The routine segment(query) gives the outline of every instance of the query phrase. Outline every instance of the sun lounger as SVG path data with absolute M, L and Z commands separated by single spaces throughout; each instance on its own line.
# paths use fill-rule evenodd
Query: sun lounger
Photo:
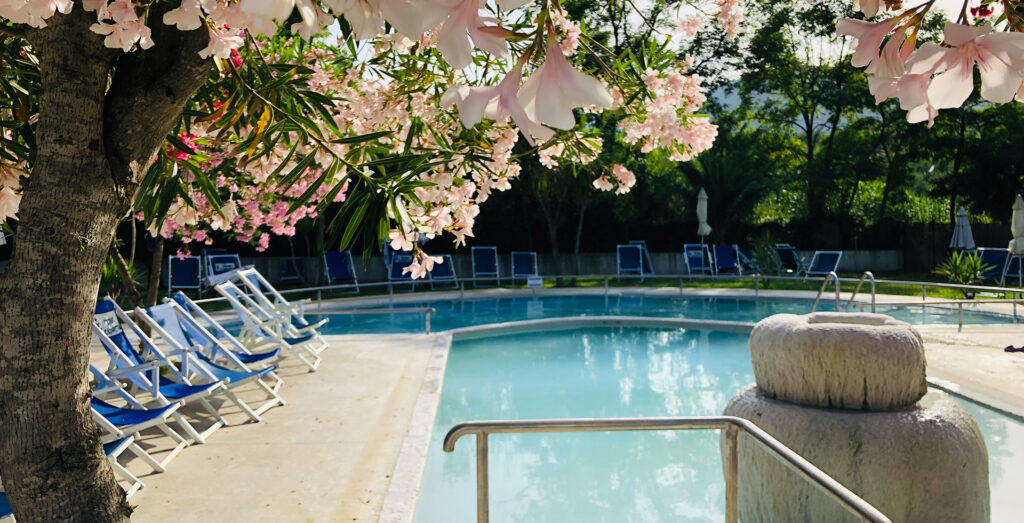
M 479 280 L 494 280 L 496 284 L 500 283 L 500 270 L 498 262 L 497 248 L 492 246 L 475 246 L 471 248 L 471 256 L 473 272 L 473 285 L 476 286 Z
M 451 255 L 443 254 L 441 263 L 435 263 L 431 272 L 427 273 L 430 281 L 431 289 L 435 289 L 435 283 L 446 283 L 455 288 L 459 286 L 457 280 L 453 259 Z
M 738 246 L 734 245 L 714 245 L 713 250 L 714 272 L 716 275 L 724 272 L 733 271 L 739 275 L 743 274 L 742 266 L 739 264 L 740 255 Z
M 1010 255 L 1009 250 L 1004 248 L 977 248 L 982 266 L 986 268 L 981 273 L 981 280 L 990 280 L 1003 286 L 1005 272 L 1009 263 Z
M 327 285 L 330 286 L 342 283 L 349 283 L 354 286 L 354 292 L 359 292 L 359 287 L 358 280 L 350 251 L 345 251 L 341 252 L 325 252 L 323 256 L 324 268 Z
M 714 268 L 712 255 L 708 246 L 704 244 L 684 244 L 684 257 L 689 274 L 703 273 L 714 275 Z
M 513 280 L 520 279 L 528 279 L 539 275 L 539 272 L 536 252 L 515 251 L 511 253 L 511 272 Z
M 617 269 L 617 275 L 620 279 L 624 275 L 636 274 L 640 276 L 640 281 L 643 281 L 643 250 L 642 246 L 634 244 L 619 244 L 616 249 Z
M 843 251 L 816 251 L 813 256 L 810 263 L 804 272 L 806 278 L 810 276 L 824 276 L 830 273 L 838 270 L 838 266 L 841 260 Z
M 790 273 L 794 276 L 798 276 L 807 269 L 803 262 L 798 256 L 794 247 L 788 244 L 776 244 L 776 251 L 780 264 L 780 273 Z
M 171 254 L 168 258 L 167 272 L 168 274 L 168 293 L 181 289 L 195 290 L 201 297 L 202 293 L 202 267 L 201 258 L 193 256 L 189 256 L 179 257 Z

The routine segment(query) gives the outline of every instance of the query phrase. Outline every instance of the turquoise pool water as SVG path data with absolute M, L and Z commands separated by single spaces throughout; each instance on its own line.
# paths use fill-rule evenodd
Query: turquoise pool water
M 721 297 L 590 296 L 553 296 L 427 301 L 411 303 L 397 303 L 392 306 L 374 308 L 412 308 L 433 307 L 437 312 L 431 319 L 433 330 L 439 331 L 474 325 L 552 317 L 610 315 L 646 316 L 743 321 L 757 321 L 773 314 L 784 313 L 806 314 L 810 309 L 812 300 L 735 298 Z M 332 315 L 323 332 L 331 334 L 389 332 L 422 332 L 424 323 L 422 314 L 406 314 Z M 932 307 L 879 307 L 878 311 L 915 324 L 957 323 L 957 310 Z M 1011 316 L 970 311 L 964 311 L 964 323 L 1005 323 L 1015 321 Z M 822 301 L 818 310 L 834 310 L 834 302 Z
M 461 421 L 489 419 L 719 415 L 732 394 L 754 383 L 746 335 L 716 332 L 627 328 L 603 328 L 524 334 L 458 342 L 452 346 L 415 520 L 420 523 L 473 521 L 475 516 L 475 470 L 473 437 L 461 440 L 453 454 L 442 453 L 441 442 L 448 429 Z M 679 432 L 497 435 L 490 439 L 491 515 L 494 522 L 633 521 L 721 521 L 724 511 L 724 489 L 717 432 Z M 986 436 L 992 463 L 993 521 L 1004 521 L 1019 515 L 1022 503 L 1016 491 L 1024 478 L 1024 423 L 974 404 L 967 404 Z

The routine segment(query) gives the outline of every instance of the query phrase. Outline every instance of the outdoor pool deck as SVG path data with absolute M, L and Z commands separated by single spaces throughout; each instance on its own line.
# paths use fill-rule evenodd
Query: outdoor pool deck
M 152 474 L 136 460 L 128 468 L 140 474 L 146 486 L 131 499 L 135 521 L 411 521 L 418 487 L 418 473 L 425 457 L 422 446 L 432 427 L 450 335 L 436 334 L 328 336 L 331 345 L 318 372 L 310 373 L 293 358 L 284 358 L 279 374 L 285 381 L 280 392 L 289 405 L 268 410 L 260 424 L 241 423 L 213 433 L 206 444 L 189 447 L 170 463 L 167 473 Z M 1005 345 L 1024 346 L 1024 325 L 974 325 L 957 332 L 956 326 L 927 326 L 920 329 L 926 345 L 929 378 L 938 385 L 1016 415 L 1024 415 L 1024 353 L 1004 353 Z M 716 295 L 754 295 L 737 289 L 687 289 L 687 294 Z M 760 297 L 814 297 L 805 291 L 761 291 Z M 438 298 L 450 293 L 417 293 L 409 299 Z M 360 301 L 368 308 L 390 301 L 386 297 Z M 909 301 L 907 296 L 878 296 L 878 301 Z M 679 289 L 635 289 L 645 293 L 675 292 Z M 528 292 L 492 289 L 471 294 Z M 990 305 L 994 310 L 1009 312 L 1006 305 Z M 239 414 L 227 416 L 233 422 L 242 420 Z M 343 301 L 339 301 L 323 303 L 325 309 Z M 546 289 L 544 293 L 566 292 Z M 396 301 L 408 297 L 396 294 Z

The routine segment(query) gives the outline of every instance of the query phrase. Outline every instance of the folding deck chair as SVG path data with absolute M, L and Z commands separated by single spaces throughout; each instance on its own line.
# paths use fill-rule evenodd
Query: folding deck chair
M 200 433 L 182 419 L 178 423 L 195 442 L 204 444 L 206 437 L 228 423 L 207 400 L 216 395 L 223 395 L 229 400 L 234 401 L 225 384 L 218 381 L 202 384 L 192 384 L 182 371 L 159 350 L 149 336 L 108 297 L 97 302 L 93 325 L 93 330 L 110 359 L 106 373 L 94 368 L 90 369 L 99 382 L 96 395 L 113 392 L 132 405 L 144 407 L 129 391 L 120 387 L 117 380 L 125 380 L 136 388 L 149 394 L 155 406 L 164 406 L 174 403 L 184 405 L 197 402 L 216 420 L 208 429 Z M 123 326 L 127 327 L 140 341 L 143 352 L 139 352 L 128 338 Z
M 284 263 L 280 278 L 281 281 L 296 281 L 301 279 L 305 274 L 305 258 L 288 258 Z
M 536 252 L 515 251 L 511 253 L 511 271 L 513 282 L 517 279 L 528 279 L 531 277 L 539 276 L 539 272 Z
M 1012 283 L 1014 278 L 1016 278 L 1018 287 L 1024 285 L 1024 256 L 1015 254 L 1010 254 L 1004 267 L 1002 277 L 999 284 L 1005 286 L 1008 277 Z
M 806 267 L 803 262 L 798 256 L 794 247 L 789 244 L 781 243 L 776 245 L 775 250 L 780 263 L 780 273 L 791 273 L 795 277 L 806 271 Z
M 638 275 L 642 283 L 644 274 L 643 267 L 643 250 L 642 246 L 635 244 L 621 244 L 617 246 L 617 276 L 620 280 L 623 275 L 634 274 Z
M 172 292 L 177 289 L 188 289 L 195 290 L 201 298 L 202 292 L 202 267 L 201 258 L 193 256 L 179 257 L 171 254 L 168 258 L 168 264 L 167 268 L 168 276 L 168 293 Z
M 632 240 L 627 243 L 634 245 L 639 245 L 642 250 L 641 266 L 644 274 L 654 274 L 653 263 L 645 240 Z
M 188 319 L 181 324 L 192 338 L 207 339 L 214 336 L 219 343 L 209 342 L 208 347 L 222 351 L 222 356 L 243 368 L 254 365 L 268 365 L 278 358 L 280 352 L 279 348 L 261 352 L 254 352 L 215 320 L 193 301 L 184 294 L 179 292 L 170 298 L 164 298 L 165 303 L 175 302 L 177 312 Z M 206 332 L 195 327 L 192 325 L 201 325 Z M 216 358 L 218 354 L 214 353 L 209 356 Z
M 342 252 L 324 252 L 323 257 L 324 269 L 327 285 L 332 286 L 339 282 L 350 282 L 354 287 L 354 292 L 359 292 L 359 285 L 352 257 L 350 250 Z
M 227 273 L 242 268 L 239 256 L 236 254 L 215 254 L 206 257 L 206 276 L 214 276 Z
M 388 266 L 388 274 L 389 290 L 392 283 L 410 283 L 415 291 L 415 282 L 410 273 L 404 271 L 405 268 L 412 264 L 414 256 L 411 252 L 393 252 L 390 258 L 390 263 Z
M 316 324 L 305 327 L 301 330 L 296 328 L 289 319 L 274 315 L 264 310 L 252 299 L 231 282 L 225 282 L 215 287 L 215 290 L 225 298 L 243 323 L 239 338 L 250 348 L 268 346 L 287 349 L 312 370 L 316 371 L 322 359 L 320 355 L 329 345 L 323 337 L 315 331 Z M 307 355 L 313 359 L 308 359 Z
M 1004 248 L 977 248 L 982 266 L 987 266 L 989 267 L 981 272 L 981 280 L 990 280 L 1002 285 L 1005 273 L 1009 264 L 1010 256 L 1009 250 Z
M 704 244 L 684 244 L 684 257 L 689 274 L 704 273 L 715 275 L 715 266 L 710 248 Z
M 171 350 L 171 355 L 179 355 L 183 375 L 187 376 L 190 372 L 200 379 L 223 383 L 226 389 L 223 394 L 238 406 L 251 420 L 259 423 L 261 414 L 278 405 L 285 405 L 284 401 L 278 394 L 275 387 L 271 387 L 262 379 L 277 369 L 275 364 L 256 371 L 238 370 L 229 369 L 215 362 L 203 352 L 204 343 L 210 340 L 192 340 L 182 329 L 177 311 L 172 304 L 166 303 L 144 309 L 136 307 L 134 315 L 150 327 Z M 268 400 L 262 405 L 254 409 L 235 395 L 232 390 L 252 382 L 266 393 Z
M 739 275 L 743 274 L 742 267 L 739 262 L 740 256 L 740 252 L 738 246 L 734 244 L 732 245 L 713 245 L 714 274 L 717 275 L 727 271 L 734 271 Z
M 812 276 L 823 276 L 827 275 L 831 272 L 837 271 L 840 261 L 842 257 L 843 251 L 816 251 L 813 256 L 810 263 L 804 272 L 805 278 Z
M 269 312 L 285 316 L 291 316 L 298 325 L 305 326 L 310 325 L 305 318 L 305 305 L 311 303 L 309 299 L 289 301 L 255 269 L 248 268 L 236 271 L 237 277 L 261 307 Z M 325 324 L 328 320 L 324 318 L 319 325 Z
M 130 499 L 140 488 L 144 487 L 144 483 L 136 476 L 125 468 L 118 460 L 119 456 L 125 452 L 130 451 L 138 456 L 133 446 L 141 450 L 135 442 L 135 437 L 131 435 L 125 438 L 107 443 L 103 445 L 104 452 L 116 474 L 128 482 L 131 485 L 125 489 L 126 493 L 125 499 Z
M 435 289 L 435 282 L 449 282 L 453 287 L 457 288 L 458 284 L 453 259 L 451 255 L 443 254 L 441 263 L 435 263 L 432 270 L 427 274 L 430 281 L 431 289 Z
M 500 270 L 498 260 L 497 248 L 492 246 L 474 246 L 471 250 L 471 257 L 473 269 L 473 285 L 477 287 L 477 281 L 494 279 L 495 283 L 500 285 Z
M 103 433 L 101 440 L 104 444 L 119 441 L 148 429 L 156 428 L 175 441 L 175 446 L 162 461 L 158 461 L 151 455 L 136 444 L 131 450 L 156 472 L 164 472 L 168 463 L 190 444 L 184 438 L 168 426 L 167 421 L 181 407 L 178 403 L 149 409 L 143 408 L 118 407 L 94 397 L 90 400 L 93 417 Z

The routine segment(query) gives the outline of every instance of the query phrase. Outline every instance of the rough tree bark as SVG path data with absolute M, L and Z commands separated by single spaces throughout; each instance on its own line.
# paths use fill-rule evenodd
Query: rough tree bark
M 152 260 L 150 268 L 145 306 L 148 307 L 156 305 L 158 297 L 159 291 L 160 280 L 162 272 L 162 263 L 165 239 L 158 237 L 152 256 Z
M 41 94 L 37 135 L 38 153 L 19 211 L 18 240 L 10 262 L 0 274 L 0 383 L 0 475 L 18 521 L 127 521 L 131 512 L 101 449 L 99 434 L 89 409 L 90 390 L 87 369 L 90 328 L 102 267 L 116 224 L 128 212 L 133 196 L 158 147 L 179 117 L 185 102 L 207 78 L 210 64 L 199 59 L 196 52 L 207 44 L 206 30 L 184 33 L 160 24 L 153 24 L 155 48 L 130 55 L 102 47 L 102 37 L 88 30 L 96 17 L 76 4 L 70 14 L 51 17 L 46 28 L 28 34 L 40 61 Z

